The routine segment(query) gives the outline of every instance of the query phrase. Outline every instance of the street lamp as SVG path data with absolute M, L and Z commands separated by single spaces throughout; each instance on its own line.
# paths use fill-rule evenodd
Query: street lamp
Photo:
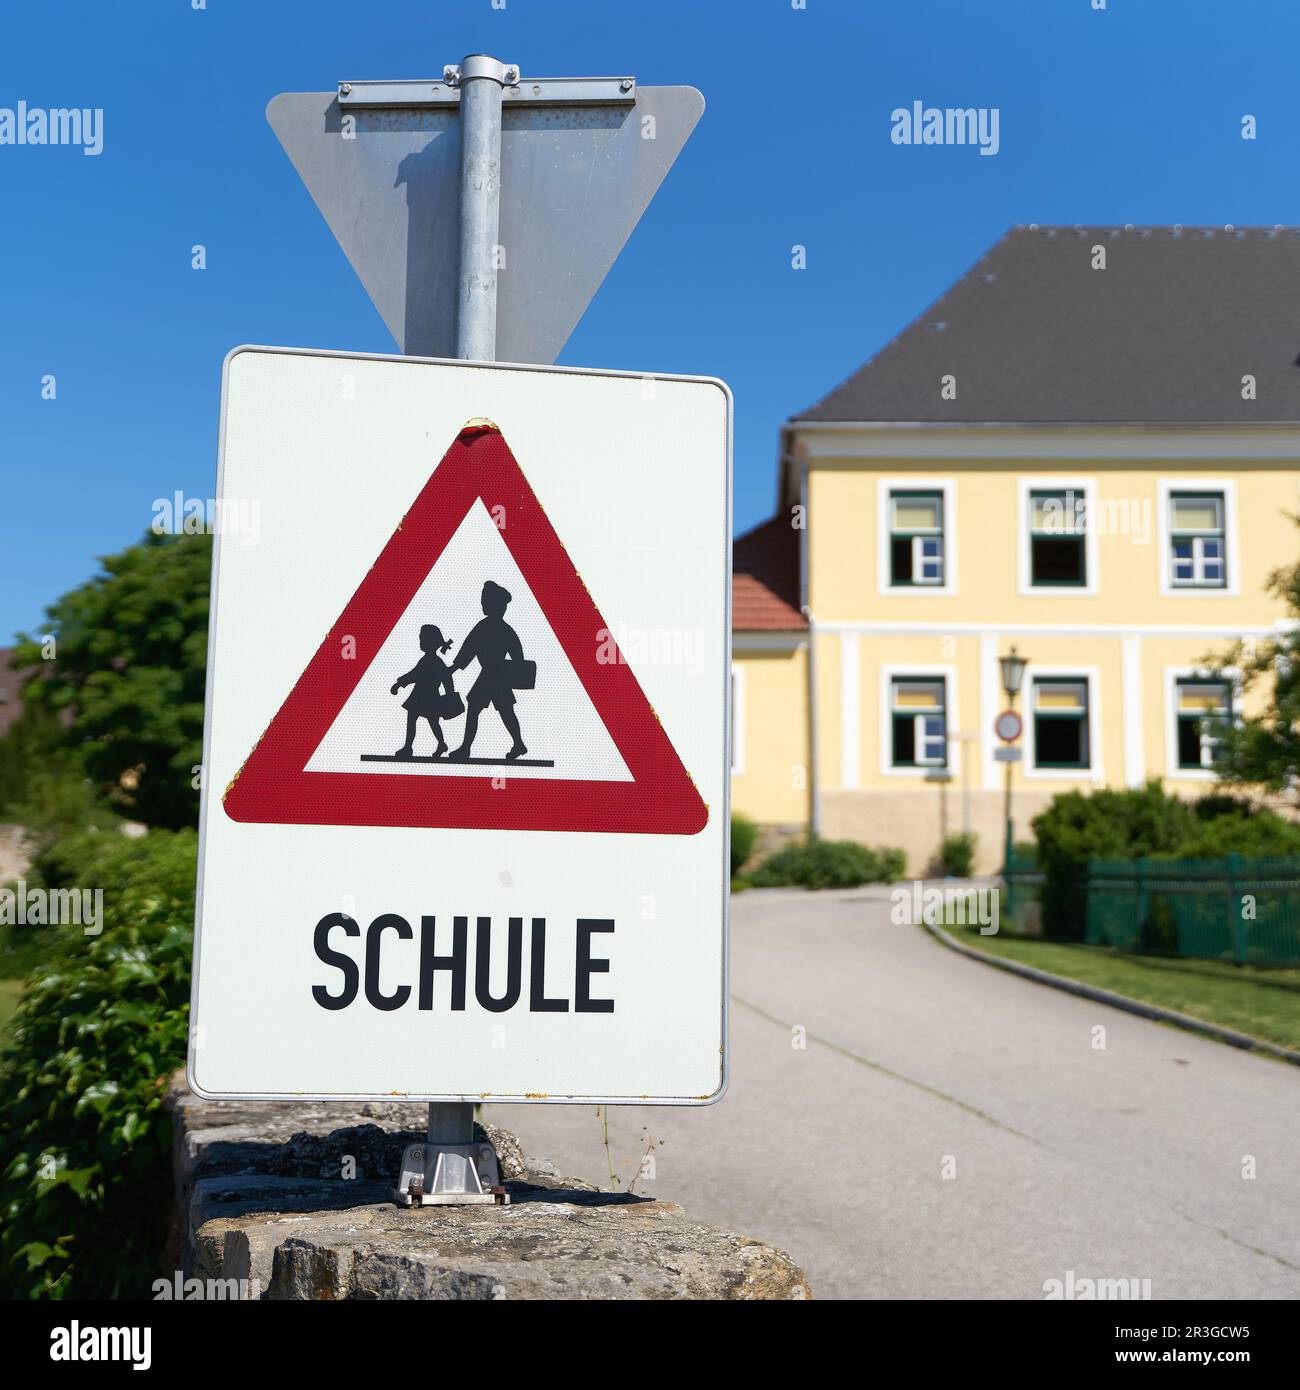
M 1008 702 L 1008 708 L 1014 710 L 1017 696 L 1021 690 L 1028 659 L 1019 655 L 1014 643 L 1007 654 L 999 658 L 1003 688 Z M 1010 876 L 1013 853 L 1012 784 L 1013 761 L 1010 755 L 1012 749 L 1008 745 L 1005 778 L 1004 810 L 1005 828 L 1005 848 L 1004 871 L 1010 896 L 1012 889 Z
M 1016 697 L 1022 686 L 1027 659 L 1018 655 L 1016 647 L 1013 643 L 1008 654 L 999 658 L 1004 692 L 1006 693 L 1010 706 L 1014 708 Z

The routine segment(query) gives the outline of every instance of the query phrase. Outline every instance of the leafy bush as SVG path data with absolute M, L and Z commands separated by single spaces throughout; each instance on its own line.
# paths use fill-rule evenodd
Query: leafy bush
M 733 813 L 730 822 L 730 866 L 731 876 L 735 878 L 741 867 L 750 857 L 753 852 L 758 827 L 755 823 L 739 813 Z
M 1175 858 L 1184 859 L 1217 858 L 1233 853 L 1245 856 L 1284 856 L 1300 854 L 1300 826 L 1265 808 L 1253 812 L 1238 801 L 1231 812 L 1203 821 L 1195 834 L 1178 849 Z
M 750 883 L 757 887 L 794 886 L 809 888 L 846 887 L 875 882 L 888 882 L 901 877 L 905 864 L 903 852 L 897 849 L 874 850 L 856 842 L 815 840 L 787 846 L 771 855 L 749 876 Z
M 38 850 L 47 848 L 69 835 L 84 831 L 117 828 L 120 819 L 104 802 L 93 783 L 77 770 L 65 764 L 57 764 L 49 769 L 34 770 L 27 778 L 18 798 L 5 808 L 4 820 L 24 827 L 27 841 L 34 842 Z
M 153 1278 L 166 1222 L 170 1181 L 170 1126 L 161 1108 L 168 1074 L 185 1058 L 197 836 L 186 831 L 155 831 L 136 841 L 105 833 L 75 836 L 38 859 L 35 869 L 43 882 L 104 889 L 103 932 L 96 937 L 50 928 L 52 943 L 28 984 L 0 1059 L 0 1136 L 7 1165 L 0 1175 L 0 1293 L 10 1297 L 137 1297 Z
M 1192 803 L 1165 793 L 1159 782 L 1153 780 L 1140 789 L 1102 790 L 1087 794 L 1076 791 L 1058 795 L 1033 822 L 1044 881 L 1042 896 L 1044 933 L 1058 938 L 1079 939 L 1084 933 L 1086 909 L 1083 875 L 1090 858 L 1129 860 L 1146 857 L 1172 859 L 1215 858 L 1231 853 L 1262 856 L 1300 853 L 1300 827 L 1244 800 L 1216 792 Z
M 1044 875 L 1042 902 L 1044 934 L 1060 938 L 1083 939 L 1087 906 L 1081 879 L 1089 858 L 1129 859 L 1176 851 L 1196 833 L 1199 823 L 1190 803 L 1167 795 L 1154 779 L 1141 788 L 1121 790 L 1102 789 L 1089 794 L 1073 791 L 1058 795 L 1032 822 L 1037 839 L 1039 863 Z
M 968 877 L 972 875 L 977 838 L 973 833 L 951 834 L 943 840 L 940 852 L 940 861 L 945 874 L 961 878 Z

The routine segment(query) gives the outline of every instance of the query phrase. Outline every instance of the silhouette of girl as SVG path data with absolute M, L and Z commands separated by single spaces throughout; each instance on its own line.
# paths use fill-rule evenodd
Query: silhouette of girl
M 419 644 L 423 654 L 413 669 L 397 679 L 389 692 L 395 696 L 401 687 L 410 685 L 414 688 L 403 703 L 407 713 L 406 743 L 395 756 L 402 758 L 411 758 L 419 719 L 423 718 L 428 722 L 437 742 L 434 756 L 441 756 L 449 748 L 442 735 L 441 719 L 457 717 L 461 711 L 461 701 L 455 692 L 451 669 L 442 659 L 440 653 L 450 650 L 451 642 L 445 639 L 437 626 L 425 625 L 420 628 Z

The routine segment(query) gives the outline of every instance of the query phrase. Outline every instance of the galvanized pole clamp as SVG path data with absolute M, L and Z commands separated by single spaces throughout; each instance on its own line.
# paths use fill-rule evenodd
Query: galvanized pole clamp
M 472 1103 L 430 1103 L 426 1142 L 406 1147 L 395 1196 L 399 1204 L 414 1208 L 444 1205 L 509 1204 L 509 1197 L 501 1180 L 498 1156 L 490 1140 L 475 1141 Z

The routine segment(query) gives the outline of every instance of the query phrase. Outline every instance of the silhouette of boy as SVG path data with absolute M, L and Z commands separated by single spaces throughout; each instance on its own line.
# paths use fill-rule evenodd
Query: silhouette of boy
M 485 616 L 465 638 L 451 669 L 459 672 L 476 659 L 481 671 L 467 697 L 467 715 L 462 744 L 449 756 L 456 760 L 468 760 L 476 736 L 479 716 L 490 705 L 495 707 L 513 743 L 505 757 L 514 760 L 526 753 L 515 711 L 515 699 L 509 664 L 524 661 L 520 639 L 515 631 L 503 618 L 512 596 L 505 588 L 489 580 L 482 586 L 481 605 Z
M 442 660 L 440 653 L 450 649 L 451 642 L 445 639 L 437 626 L 425 625 L 420 628 L 419 644 L 423 654 L 413 669 L 396 680 L 389 693 L 397 696 L 399 688 L 410 685 L 414 688 L 403 703 L 407 713 L 406 742 L 395 756 L 402 758 L 411 758 L 419 719 L 426 719 L 437 740 L 435 757 L 446 753 L 448 746 L 442 736 L 441 719 L 458 714 L 451 668 Z

